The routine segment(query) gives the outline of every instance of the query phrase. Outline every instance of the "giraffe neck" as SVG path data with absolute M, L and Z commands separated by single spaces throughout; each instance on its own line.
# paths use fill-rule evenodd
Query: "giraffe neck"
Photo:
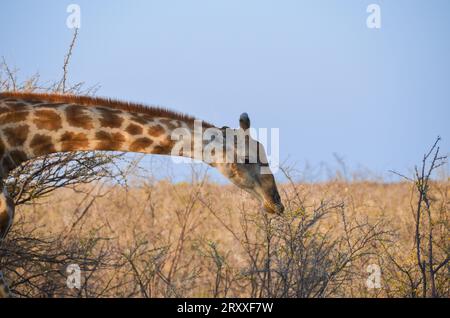
M 193 137 L 194 133 L 194 119 L 158 109 L 154 111 L 141 111 L 137 109 L 122 107 L 112 107 L 101 100 L 95 100 L 97 104 L 90 104 L 42 99 L 37 95 L 30 98 L 6 96 L 0 95 L 0 167 L 3 176 L 24 161 L 40 156 L 52 153 L 61 152 L 101 150 L 108 151 L 141 152 L 141 153 L 171 155 L 175 145 L 183 140 L 173 140 L 172 135 L 175 129 L 181 128 Z M 193 152 L 178 152 L 177 155 L 193 158 Z

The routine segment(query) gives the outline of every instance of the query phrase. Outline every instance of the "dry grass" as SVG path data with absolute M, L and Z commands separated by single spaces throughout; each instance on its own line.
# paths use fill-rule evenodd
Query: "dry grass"
M 293 182 L 286 172 L 289 182 L 279 187 L 287 213 L 282 217 L 272 217 L 260 212 L 256 202 L 238 188 L 210 183 L 206 175 L 197 172 L 189 182 L 176 184 L 169 181 L 149 182 L 150 176 L 135 179 L 129 186 L 112 185 L 111 179 L 124 183 L 138 162 L 122 163 L 123 156 L 98 153 L 59 154 L 37 159 L 18 168 L 7 179 L 7 184 L 18 205 L 15 223 L 5 241 L 0 243 L 0 268 L 8 279 L 14 294 L 20 297 L 353 297 L 450 297 L 449 238 L 450 183 L 448 174 L 433 182 L 417 169 L 413 182 L 392 183 L 357 181 L 333 181 L 313 184 Z M 61 92 L 70 94 L 95 95 L 98 85 L 86 89 L 82 83 L 69 84 L 68 67 L 78 33 L 76 29 L 64 61 L 62 79 L 48 84 L 41 84 L 39 73 L 21 82 L 18 78 L 18 70 L 8 66 L 4 59 L 0 65 L 0 91 Z M 71 264 L 78 264 L 82 271 L 82 289 L 68 289 L 66 268 Z M 381 288 L 367 288 L 368 268 L 375 265 L 381 269 Z M 335 180 L 351 180 L 345 165 Z M 364 174 L 353 174 L 353 179 L 364 180 Z M 312 174 L 311 169 L 305 169 L 305 175 Z
M 42 274 L 42 267 L 32 270 L 23 264 L 13 270 L 6 259 L 6 275 L 12 279 L 12 288 L 16 293 L 26 296 L 140 297 L 224 297 L 412 297 L 420 295 L 409 280 L 419 282 L 419 273 L 414 270 L 414 221 L 410 204 L 415 200 L 410 183 L 330 182 L 318 184 L 285 184 L 280 188 L 289 213 L 283 218 L 269 217 L 259 212 L 256 202 L 235 187 L 208 183 L 205 177 L 191 183 L 173 183 L 166 181 L 147 183 L 136 181 L 128 187 L 110 185 L 99 182 L 70 189 L 60 189 L 30 205 L 21 206 L 18 212 L 19 220 L 13 229 L 8 242 L 16 249 L 23 243 L 18 239 L 26 235 L 44 240 L 59 239 L 59 249 L 76 248 L 80 255 L 44 267 L 59 275 Z M 442 227 L 434 233 L 442 249 L 435 252 L 441 257 L 445 257 L 448 235 L 449 182 L 434 183 L 433 199 L 443 207 Z M 81 291 L 65 288 L 65 266 L 72 262 L 79 263 L 83 270 L 83 287 Z M 381 289 L 367 289 L 367 267 L 372 263 L 381 267 Z M 437 277 L 439 296 L 449 297 L 448 267 Z M 411 269 L 408 274 L 401 272 L 397 266 Z

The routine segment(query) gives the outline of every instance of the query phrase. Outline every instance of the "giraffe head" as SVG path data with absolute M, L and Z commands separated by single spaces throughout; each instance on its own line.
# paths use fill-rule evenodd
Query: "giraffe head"
M 231 129 L 227 127 L 222 128 L 225 148 L 225 152 L 232 151 L 234 159 L 232 162 L 218 163 L 213 165 L 226 177 L 234 184 L 240 188 L 251 194 L 260 201 L 264 210 L 269 213 L 282 214 L 284 210 L 274 177 L 269 167 L 265 150 L 262 144 L 252 138 L 249 132 L 250 124 L 250 120 L 247 114 L 243 113 L 240 118 L 240 129 Z M 230 140 L 227 136 L 231 131 L 233 134 L 233 142 L 226 142 Z M 243 141 L 241 144 L 235 139 Z

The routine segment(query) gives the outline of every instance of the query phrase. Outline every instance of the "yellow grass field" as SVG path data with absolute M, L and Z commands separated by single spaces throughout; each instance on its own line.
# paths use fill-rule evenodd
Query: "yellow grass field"
M 415 257 L 414 232 L 414 207 L 417 200 L 412 183 L 391 183 L 330 181 L 322 183 L 284 183 L 280 190 L 286 209 L 284 217 L 269 216 L 259 211 L 257 203 L 246 194 L 234 186 L 214 184 L 204 179 L 195 182 L 174 184 L 165 180 L 151 183 L 135 182 L 128 186 L 110 185 L 101 182 L 58 190 L 30 204 L 19 206 L 16 223 L 8 241 L 11 253 L 5 262 L 12 289 L 21 296 L 144 297 L 413 297 L 421 295 L 421 283 Z M 440 181 L 432 184 L 435 258 L 442 260 L 448 252 L 448 223 L 450 200 L 450 182 Z M 83 283 L 80 290 L 66 288 L 66 267 L 72 263 L 80 265 Z M 436 289 L 441 297 L 449 297 L 449 265 L 436 275 Z

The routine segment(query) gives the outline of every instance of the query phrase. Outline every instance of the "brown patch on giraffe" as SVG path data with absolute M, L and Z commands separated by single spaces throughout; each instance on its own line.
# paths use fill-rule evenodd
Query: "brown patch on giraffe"
M 78 127 L 86 129 L 92 129 L 93 127 L 92 118 L 85 113 L 86 107 L 74 105 L 69 105 L 71 106 L 67 106 L 65 110 L 66 112 L 67 121 L 71 126 Z
M 165 131 L 164 127 L 158 124 L 159 125 L 152 126 L 148 128 L 148 134 L 152 136 L 153 137 L 158 137 L 162 135 Z
M 7 113 L 0 115 L 0 125 L 11 123 L 16 123 L 22 121 L 24 121 L 29 113 L 28 111 L 11 111 Z
M 60 140 L 61 144 L 61 151 L 65 152 L 70 151 L 83 150 L 87 149 L 89 145 L 89 141 L 85 133 L 66 132 L 61 136 Z
M 98 143 L 95 148 L 97 150 L 120 150 L 121 145 L 125 141 L 125 137 L 120 133 L 110 133 L 106 131 L 99 131 L 95 135 L 99 142 Z
M 130 116 L 130 120 L 131 120 L 142 125 L 144 125 L 148 124 L 149 120 L 143 117 L 137 115 L 137 114 L 133 114 Z
M 14 147 L 23 145 L 28 135 L 29 129 L 28 125 L 20 125 L 20 126 L 4 128 L 3 131 L 5 135 L 10 146 Z
M 111 109 L 100 107 L 102 108 L 98 108 L 101 114 L 100 123 L 102 127 L 116 128 L 120 128 L 122 123 L 125 120 L 117 114 L 121 114 L 121 111 L 115 110 L 116 109 Z
M 62 128 L 62 121 L 61 116 L 54 111 L 52 110 L 48 110 L 43 109 L 39 110 L 36 110 L 34 113 L 35 117 L 33 121 L 38 129 L 44 129 L 54 131 L 58 130 L 58 129 Z
M 167 138 L 159 143 L 159 145 L 155 146 L 153 149 L 152 153 L 157 154 L 166 154 L 170 153 L 172 149 L 176 142 L 168 137 Z
M 51 153 L 56 152 L 56 150 L 53 143 L 52 142 L 52 138 L 49 136 L 40 134 L 36 134 L 33 138 L 30 143 L 30 147 L 33 148 L 34 155 L 39 156 Z
M 142 134 L 143 130 L 144 129 L 140 126 L 132 123 L 130 124 L 129 124 L 125 130 L 131 135 L 137 135 Z
M 152 144 L 153 142 L 152 140 L 146 137 L 142 137 L 144 138 L 139 138 L 134 141 L 130 146 L 129 150 L 135 152 L 143 151 L 144 150 Z

